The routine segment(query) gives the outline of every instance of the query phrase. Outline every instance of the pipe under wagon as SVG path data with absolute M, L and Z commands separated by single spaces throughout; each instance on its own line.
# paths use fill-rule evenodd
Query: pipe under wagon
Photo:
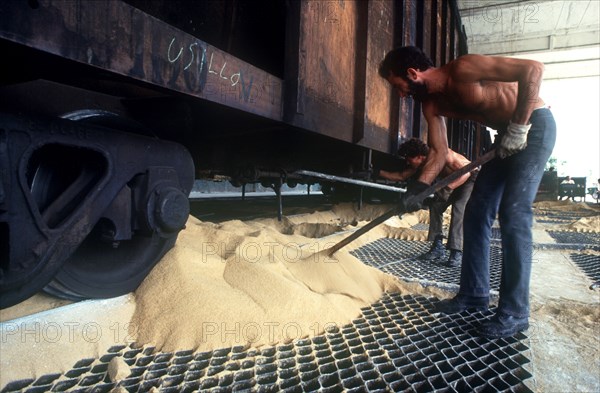
M 237 183 L 264 181 L 253 174 L 321 171 L 333 175 L 368 169 L 370 165 L 398 165 L 396 154 L 399 143 L 410 137 L 425 138 L 427 133 L 418 102 L 400 100 L 377 74 L 377 64 L 392 47 L 411 44 L 423 47 L 437 66 L 467 52 L 466 39 L 455 0 L 352 1 L 282 0 L 265 1 L 101 0 L 90 1 L 27 0 L 0 2 L 0 50 L 3 56 L 0 89 L 0 308 L 19 303 L 41 290 L 70 299 L 112 297 L 134 290 L 164 253 L 172 247 L 189 213 L 188 196 L 195 178 L 208 173 L 225 175 Z M 449 121 L 448 138 L 452 148 L 472 158 L 485 148 L 486 135 L 478 125 L 468 121 Z

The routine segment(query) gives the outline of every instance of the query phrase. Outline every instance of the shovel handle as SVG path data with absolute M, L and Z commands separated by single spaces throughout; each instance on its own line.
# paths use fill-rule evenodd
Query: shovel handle
M 443 179 L 431 185 L 420 193 L 410 197 L 410 200 L 416 200 L 421 201 L 425 199 L 425 198 L 451 183 L 468 172 L 470 172 L 494 158 L 496 154 L 496 150 L 491 150 L 473 161 L 449 175 Z M 395 207 L 357 230 L 331 247 L 326 252 L 328 256 L 332 256 L 337 251 L 354 240 L 395 215 L 403 213 L 399 211 L 399 207 Z

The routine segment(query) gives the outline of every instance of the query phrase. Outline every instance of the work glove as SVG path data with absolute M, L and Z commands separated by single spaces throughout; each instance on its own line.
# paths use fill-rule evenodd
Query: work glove
M 406 213 L 413 212 L 418 210 L 423 209 L 423 198 L 418 199 L 412 198 L 425 190 L 430 186 L 425 183 L 418 181 L 414 181 L 409 183 L 407 187 L 407 191 L 400 197 L 399 206 L 399 211 L 402 213 Z
M 503 136 L 497 149 L 497 155 L 503 159 L 524 149 L 527 144 L 527 135 L 531 125 L 523 125 L 510 122 L 505 134 Z

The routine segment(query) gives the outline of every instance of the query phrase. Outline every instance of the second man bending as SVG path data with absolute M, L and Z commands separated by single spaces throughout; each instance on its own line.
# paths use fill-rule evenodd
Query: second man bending
M 430 219 L 428 240 L 433 242 L 429 251 L 419 257 L 420 259 L 430 261 L 445 259 L 447 249 L 451 250 L 447 260 L 443 260 L 442 264 L 449 267 L 459 267 L 462 259 L 463 239 L 463 218 L 466 204 L 471 194 L 477 173 L 475 171 L 466 174 L 437 192 L 429 205 Z M 425 162 L 429 149 L 427 145 L 419 139 L 413 138 L 403 143 L 399 148 L 399 154 L 407 162 L 407 167 L 400 171 L 394 171 L 378 170 L 378 176 L 393 181 L 408 181 L 420 172 Z M 440 173 L 444 177 L 470 163 L 468 159 L 449 148 L 444 167 Z M 443 246 L 443 215 L 449 206 L 452 206 L 447 245 Z

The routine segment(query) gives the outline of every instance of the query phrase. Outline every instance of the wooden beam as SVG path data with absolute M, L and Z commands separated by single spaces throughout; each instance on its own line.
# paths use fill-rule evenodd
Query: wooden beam
M 107 0 L 81 1 L 48 0 L 40 3 L 38 8 L 32 10 L 26 1 L 9 1 L 0 3 L 0 37 L 45 52 L 156 86 L 168 89 L 276 120 L 282 120 L 282 80 L 163 22 L 121 1 Z

